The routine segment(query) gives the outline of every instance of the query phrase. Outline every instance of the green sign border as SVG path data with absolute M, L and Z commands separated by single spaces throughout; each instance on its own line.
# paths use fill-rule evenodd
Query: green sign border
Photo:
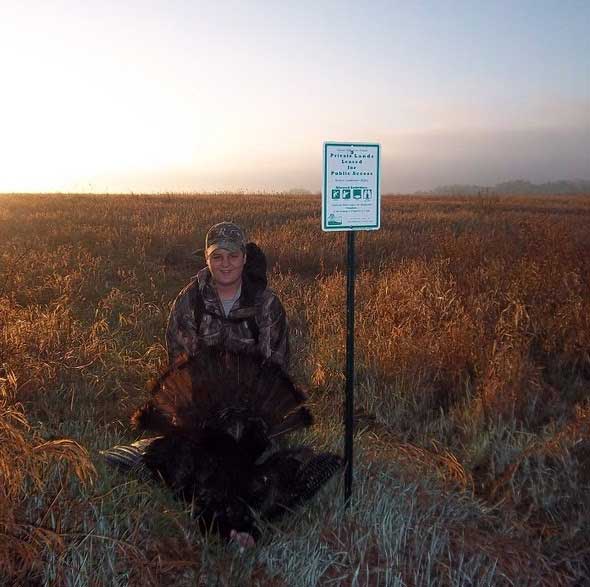
M 325 142 L 323 151 L 324 165 L 323 201 L 322 220 L 322 230 L 327 232 L 336 231 L 379 230 L 380 226 L 381 194 L 380 179 L 380 156 L 381 146 L 377 143 L 332 142 Z M 353 226 L 347 226 L 329 227 L 326 225 L 327 197 L 327 153 L 328 147 L 342 147 L 377 147 L 377 197 L 376 224 Z

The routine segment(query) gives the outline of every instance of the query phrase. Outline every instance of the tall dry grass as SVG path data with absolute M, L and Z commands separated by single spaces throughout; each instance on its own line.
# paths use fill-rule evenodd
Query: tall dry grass
M 302 441 L 340 449 L 344 346 L 344 235 L 321 233 L 318 196 L 162 196 L 0 196 L 0 383 L 2 390 L 0 473 L 5 479 L 0 512 L 3 527 L 27 527 L 29 534 L 13 531 L 0 554 L 6 576 L 45 585 L 207 584 L 316 585 L 582 585 L 590 572 L 586 537 L 589 529 L 590 385 L 590 198 L 385 197 L 382 231 L 358 234 L 356 436 L 355 499 L 351 511 L 343 511 L 340 492 L 325 491 L 314 504 L 270 531 L 256 552 L 243 555 L 197 533 L 187 512 L 162 490 L 105 469 L 95 451 L 131 439 L 127 415 L 145 398 L 144 381 L 164 365 L 163 335 L 170 302 L 200 263 L 188 253 L 201 246 L 208 226 L 224 218 L 239 221 L 270 256 L 272 285 L 288 310 L 292 332 L 293 374 L 309 388 L 319 423 Z M 90 486 L 91 462 L 79 446 L 87 447 L 99 475 Z M 24 535 L 33 547 L 25 552 L 18 544 Z M 59 451 L 69 458 L 70 468 L 60 464 Z
M 43 573 L 46 552 L 60 553 L 64 551 L 67 539 L 62 531 L 61 519 L 52 525 L 48 517 L 55 518 L 65 510 L 70 511 L 73 505 L 65 496 L 74 479 L 86 485 L 91 484 L 95 477 L 96 471 L 89 458 L 87 451 L 73 440 L 43 440 L 32 431 L 20 405 L 10 400 L 10 388 L 15 386 L 16 380 L 10 371 L 0 382 L 0 560 L 2 564 L 2 575 L 6 581 L 16 585 L 29 576 Z

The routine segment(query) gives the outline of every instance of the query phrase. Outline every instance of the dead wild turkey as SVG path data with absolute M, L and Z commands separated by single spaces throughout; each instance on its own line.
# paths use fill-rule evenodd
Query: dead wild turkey
M 132 416 L 132 421 L 136 429 L 158 435 L 154 440 L 142 440 L 130 447 L 115 447 L 103 453 L 108 462 L 123 468 L 131 468 L 139 463 L 172 489 L 175 495 L 191 502 L 203 529 L 217 531 L 227 540 L 235 532 L 257 536 L 256 518 L 271 520 L 310 498 L 341 466 L 341 458 L 331 453 L 318 453 L 307 447 L 278 448 L 276 440 L 288 433 L 312 425 L 312 417 L 305 404 L 306 396 L 280 367 L 251 355 L 240 355 L 213 348 L 194 358 L 183 360 L 164 373 L 152 386 L 152 398 Z

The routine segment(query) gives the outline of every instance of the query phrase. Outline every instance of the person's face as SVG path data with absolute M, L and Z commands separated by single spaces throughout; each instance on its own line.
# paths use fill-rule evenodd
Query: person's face
M 225 287 L 237 285 L 241 282 L 242 274 L 245 262 L 245 257 L 244 253 L 240 251 L 236 252 L 220 248 L 215 250 L 208 256 L 207 263 L 216 284 Z

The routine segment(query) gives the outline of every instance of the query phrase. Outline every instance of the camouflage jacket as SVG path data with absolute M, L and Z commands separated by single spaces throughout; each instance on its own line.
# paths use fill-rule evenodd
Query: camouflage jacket
M 190 357 L 196 355 L 203 346 L 222 346 L 231 351 L 248 353 L 256 352 L 280 365 L 287 371 L 289 358 L 288 327 L 286 313 L 277 295 L 270 288 L 257 286 L 243 277 L 241 295 L 226 317 L 219 297 L 212 283 L 210 271 L 205 266 L 177 296 L 171 308 L 166 333 L 166 342 L 170 364 L 182 353 L 187 353 Z M 197 332 L 195 313 L 198 291 L 202 297 L 204 309 Z M 253 316 L 258 330 L 258 342 L 248 323 Z

